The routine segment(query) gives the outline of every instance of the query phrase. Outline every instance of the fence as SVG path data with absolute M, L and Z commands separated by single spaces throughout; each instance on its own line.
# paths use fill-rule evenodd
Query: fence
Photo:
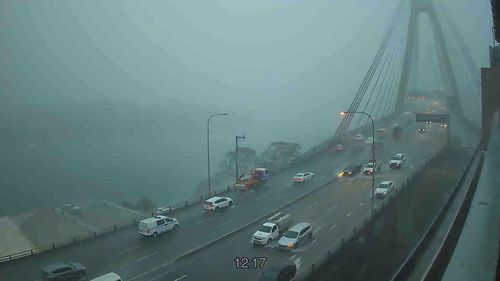
M 400 194 L 405 187 L 416 178 L 421 176 L 428 166 L 431 163 L 446 152 L 446 146 L 434 154 L 431 158 L 427 160 L 413 173 L 408 177 L 404 181 L 394 194 L 391 194 L 377 205 L 375 205 L 373 217 L 367 216 L 352 229 L 349 233 L 334 244 L 328 249 L 318 256 L 316 260 L 310 265 L 300 271 L 297 275 L 297 280 L 306 280 L 314 276 L 312 275 L 317 272 L 318 268 L 325 264 L 342 249 L 357 240 L 368 225 L 374 222 L 383 212 Z
M 30 249 L 22 250 L 16 253 L 0 257 L 0 263 L 14 260 L 52 250 L 79 242 L 94 238 L 134 225 L 139 221 L 149 216 L 150 215 L 144 215 L 133 219 L 130 223 L 126 223 L 107 228 L 73 237 L 66 240 L 52 243 L 48 245 L 41 246 Z M 339 142 L 342 138 L 338 136 L 330 138 L 315 146 L 297 158 L 289 164 L 272 172 L 278 173 L 283 171 L 291 166 L 309 161 L 332 146 L 334 143 Z M 194 204 L 199 204 L 210 196 L 207 194 L 203 194 L 198 198 L 194 198 L 182 201 L 163 208 L 161 214 L 170 214 Z M 212 196 L 225 194 L 233 190 L 233 185 L 229 185 L 227 186 L 218 188 L 214 190 Z M 362 126 L 351 131 L 348 133 L 357 133 L 371 129 L 371 124 Z M 394 114 L 391 114 L 376 121 L 379 123 L 384 123 L 394 117 Z M 152 214 L 156 214 L 159 212 L 151 211 Z

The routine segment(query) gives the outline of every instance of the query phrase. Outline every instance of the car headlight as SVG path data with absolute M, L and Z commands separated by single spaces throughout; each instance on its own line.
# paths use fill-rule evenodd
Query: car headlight
M 289 243 L 288 246 L 288 248 L 293 248 L 294 244 L 295 243 Z

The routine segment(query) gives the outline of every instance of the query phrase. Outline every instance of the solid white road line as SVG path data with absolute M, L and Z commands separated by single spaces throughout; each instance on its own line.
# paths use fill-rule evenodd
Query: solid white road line
M 292 255 L 294 256 L 290 257 L 290 260 L 292 260 L 298 255 Z
M 327 208 L 327 212 L 329 212 L 338 206 L 338 204 L 334 204 L 333 206 L 328 209 Z
M 127 280 L 132 281 L 142 277 L 148 274 L 158 270 L 164 267 L 168 266 L 173 262 L 169 262 L 164 264 L 163 264 L 159 266 L 144 272 L 140 274 L 133 277 L 127 279 Z
M 159 252 L 155 252 L 153 253 L 143 257 L 136 260 L 135 261 L 135 262 L 139 262 L 146 259 L 158 254 L 159 254 Z
M 139 246 L 134 246 L 136 247 L 129 248 L 120 252 L 117 253 L 117 255 L 121 255 L 134 250 L 139 248 Z
M 174 280 L 174 281 L 178 281 L 183 279 L 187 277 L 189 275 L 186 274 L 181 277 Z
M 232 221 L 226 221 L 226 222 L 217 226 L 216 228 L 219 228 L 231 222 Z
M 319 240 L 317 238 L 312 241 L 313 244 L 317 242 Z
M 345 215 L 348 217 L 352 214 L 350 212 Z
M 312 204 L 307 207 L 306 210 L 307 210 L 319 204 L 317 203 L 319 202 L 316 202 Z
M 333 229 L 337 226 L 335 224 L 331 226 L 330 229 Z

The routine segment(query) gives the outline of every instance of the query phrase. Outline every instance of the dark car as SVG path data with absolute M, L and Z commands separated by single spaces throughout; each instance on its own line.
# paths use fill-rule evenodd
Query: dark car
M 78 263 L 69 263 L 57 262 L 45 266 L 41 268 L 42 274 L 42 281 L 80 281 L 87 280 L 86 268 L 82 265 Z
M 342 170 L 341 175 L 344 176 L 353 176 L 361 171 L 363 165 L 361 164 L 349 164 Z
M 261 274 L 258 280 L 259 281 L 288 281 L 293 280 L 296 274 L 297 270 L 297 268 L 295 264 L 290 262 L 291 263 L 287 263 L 280 266 L 270 266 L 265 269 Z

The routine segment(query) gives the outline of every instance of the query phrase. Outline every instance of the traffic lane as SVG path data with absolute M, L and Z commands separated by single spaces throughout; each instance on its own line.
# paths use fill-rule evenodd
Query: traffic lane
M 248 212 L 248 209 L 243 207 L 242 204 L 235 201 L 235 205 L 233 208 L 217 214 L 210 214 L 206 214 L 210 217 L 212 215 L 213 219 L 207 222 L 213 225 L 211 227 L 217 229 L 208 233 L 204 233 L 205 236 L 220 232 L 221 236 L 225 232 L 218 229 L 228 228 L 228 231 L 234 229 L 232 224 L 238 224 L 242 222 L 246 223 L 255 217 L 255 213 Z M 166 260 L 167 261 L 172 258 L 171 254 L 177 251 L 167 247 L 162 247 L 157 251 L 150 254 L 158 253 L 155 258 L 150 260 L 145 266 L 140 263 L 128 264 L 124 265 L 129 271 L 125 272 L 127 278 L 133 278 L 148 270 L 164 265 Z M 260 209 L 264 209 L 269 208 L 269 204 L 260 200 L 245 200 L 243 205 L 247 204 L 251 210 L 257 206 Z M 289 196 L 291 200 L 296 197 L 297 193 L 302 195 L 303 191 L 299 189 L 305 186 L 297 186 L 282 194 Z M 184 229 L 189 234 L 181 236 L 186 240 L 195 241 L 199 236 L 198 231 L 189 231 Z M 256 192 L 248 192 L 246 196 L 250 196 L 253 194 L 258 194 L 255 196 L 262 196 L 262 193 Z M 278 207 L 280 205 L 275 203 L 282 200 L 273 196 L 274 197 L 266 197 L 271 198 Z M 238 220 L 234 220 L 234 218 L 238 218 Z M 177 242 L 173 243 L 177 246 Z M 267 186 L 263 186 L 264 189 Z
M 203 250 L 197 256 L 184 259 L 163 272 L 157 272 L 140 280 L 148 281 L 155 280 L 161 276 L 166 278 L 160 280 L 173 280 L 182 277 L 186 280 L 256 280 L 260 269 L 237 269 L 234 259 L 238 257 L 267 257 L 266 266 L 300 258 L 305 262 L 313 259 L 315 255 L 325 248 L 330 241 L 342 239 L 348 232 L 343 229 L 349 230 L 353 223 L 359 223 L 363 214 L 368 214 L 371 185 L 369 178 L 359 176 L 345 181 L 340 185 L 332 183 L 323 189 L 301 200 L 299 204 L 295 204 L 282 210 L 283 213 L 291 213 L 294 223 L 307 222 L 313 224 L 314 232 L 312 240 L 307 241 L 296 249 L 289 252 L 282 252 L 275 249 L 276 241 L 269 247 L 253 247 L 250 242 L 250 238 L 260 223 L 243 231 L 239 234 L 220 242 L 213 246 Z M 398 178 L 388 174 L 384 176 L 377 175 L 378 180 L 390 178 L 397 181 L 405 175 L 400 174 Z

